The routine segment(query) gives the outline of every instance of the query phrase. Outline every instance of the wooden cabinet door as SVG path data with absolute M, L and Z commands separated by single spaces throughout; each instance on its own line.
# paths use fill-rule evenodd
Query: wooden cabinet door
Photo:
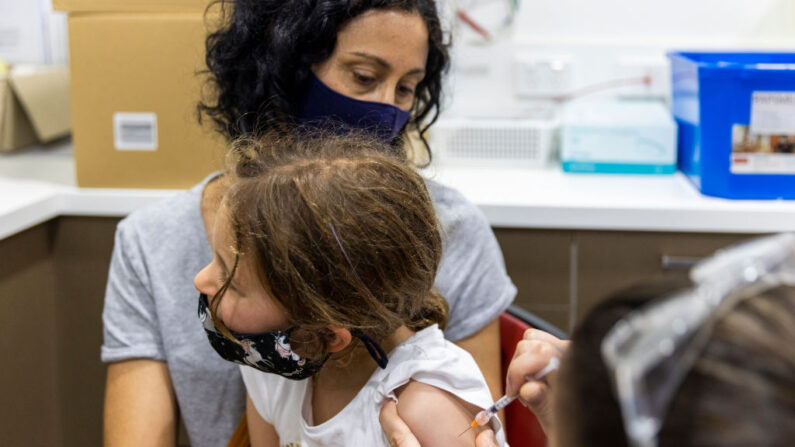
M 576 285 L 574 297 L 577 322 L 597 303 L 612 293 L 640 281 L 674 276 L 685 277 L 688 271 L 687 266 L 689 260 L 696 260 L 710 255 L 719 249 L 753 237 L 755 235 L 741 234 L 630 232 L 621 232 L 577 231 L 576 236 Z
M 504 255 L 507 271 L 518 290 L 515 304 L 568 332 L 571 318 L 570 293 L 570 265 L 571 259 L 569 255 L 574 234 L 568 231 L 513 229 L 496 228 L 495 233 Z

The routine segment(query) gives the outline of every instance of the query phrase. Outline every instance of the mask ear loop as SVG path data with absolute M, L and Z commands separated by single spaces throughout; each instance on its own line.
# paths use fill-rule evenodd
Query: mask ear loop
M 388 357 L 384 350 L 370 337 L 360 330 L 351 330 L 351 335 L 355 336 L 361 340 L 370 354 L 376 362 L 380 368 L 385 369 L 388 362 Z M 374 296 L 361 279 L 355 269 L 352 262 L 344 248 L 332 222 L 329 221 L 328 224 L 334 237 L 352 272 L 359 283 L 365 290 L 370 297 L 375 300 Z
M 372 357 L 381 369 L 385 369 L 388 363 L 388 358 L 385 352 L 373 339 L 361 331 L 355 329 L 350 331 L 351 335 L 355 336 L 361 340 Z

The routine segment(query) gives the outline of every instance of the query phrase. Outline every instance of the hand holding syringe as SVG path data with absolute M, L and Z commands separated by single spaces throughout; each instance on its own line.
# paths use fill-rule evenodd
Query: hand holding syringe
M 468 429 L 458 435 L 460 436 L 473 427 L 484 426 L 501 410 L 506 407 L 518 397 L 518 395 L 512 396 L 505 395 L 494 403 L 493 405 L 478 413 Z M 539 381 L 552 371 L 558 369 L 560 362 L 559 358 L 555 357 L 552 357 L 544 368 L 536 373 L 525 378 L 529 381 Z

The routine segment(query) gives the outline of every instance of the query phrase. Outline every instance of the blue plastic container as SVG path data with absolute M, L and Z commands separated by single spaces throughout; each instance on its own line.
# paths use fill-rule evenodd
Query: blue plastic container
M 795 141 L 795 128 L 772 130 L 770 119 L 782 118 L 785 128 L 790 120 L 786 115 L 787 101 L 795 100 L 795 53 L 707 52 L 673 52 L 668 54 L 671 61 L 673 88 L 673 113 L 678 126 L 678 153 L 679 167 L 703 194 L 734 199 L 795 199 L 795 154 L 788 153 Z M 795 113 L 795 101 L 792 105 L 793 117 Z M 777 104 L 770 109 L 771 101 Z M 752 126 L 752 112 L 755 122 Z

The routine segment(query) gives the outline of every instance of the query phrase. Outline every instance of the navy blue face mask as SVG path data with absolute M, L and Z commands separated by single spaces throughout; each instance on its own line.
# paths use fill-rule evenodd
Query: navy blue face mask
M 310 377 L 318 372 L 329 357 L 328 353 L 322 360 L 314 361 L 300 356 L 292 351 L 289 341 L 291 332 L 296 328 L 292 328 L 285 331 L 272 331 L 255 334 L 245 334 L 229 331 L 241 344 L 236 343 L 228 338 L 216 328 L 209 307 L 208 297 L 204 294 L 200 294 L 199 299 L 198 315 L 211 345 L 218 354 L 227 361 L 243 365 L 250 366 L 263 372 L 277 374 L 283 377 L 294 380 L 302 380 Z M 351 334 L 361 339 L 370 354 L 381 368 L 385 368 L 388 361 L 387 356 L 383 349 L 368 336 L 357 330 L 352 330 Z
M 309 83 L 305 98 L 298 112 L 298 117 L 301 123 L 325 127 L 329 125 L 340 124 L 350 129 L 371 132 L 376 135 L 379 140 L 389 143 L 397 136 L 410 117 L 410 112 L 388 104 L 357 100 L 334 91 L 312 74 Z

